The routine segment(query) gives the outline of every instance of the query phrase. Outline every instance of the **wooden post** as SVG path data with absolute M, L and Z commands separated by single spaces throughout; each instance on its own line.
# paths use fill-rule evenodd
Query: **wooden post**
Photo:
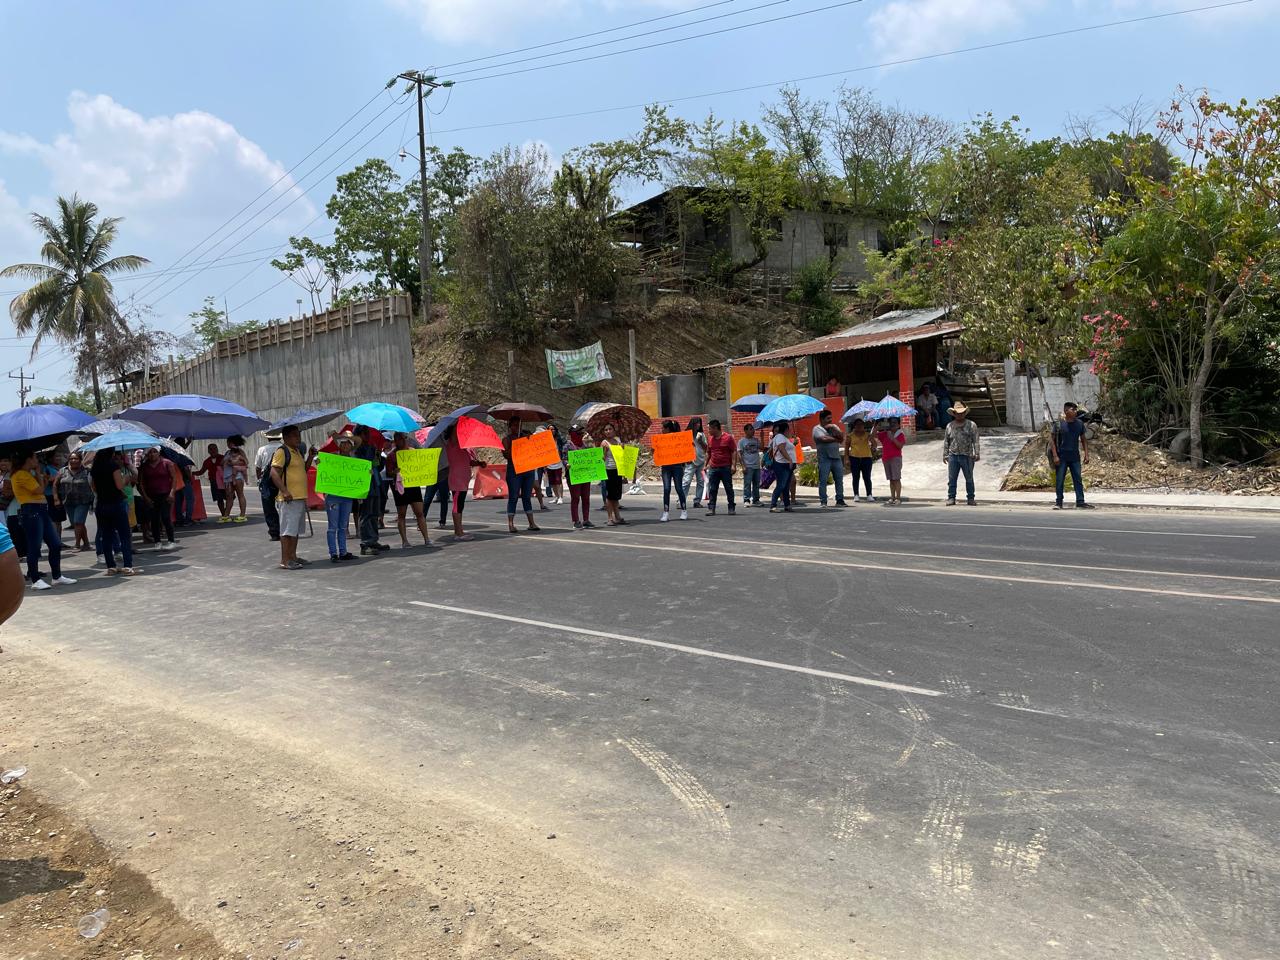
M 637 405 L 638 399 L 638 395 L 635 329 L 628 329 L 630 392 L 630 401 L 633 406 Z
M 517 390 L 515 359 L 515 354 L 514 350 L 507 351 L 508 373 L 508 384 L 509 400 L 513 402 L 517 401 L 516 388 Z

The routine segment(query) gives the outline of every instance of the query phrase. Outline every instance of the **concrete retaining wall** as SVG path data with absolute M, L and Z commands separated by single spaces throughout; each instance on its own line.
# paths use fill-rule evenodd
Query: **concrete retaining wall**
M 1035 422 L 1031 421 L 1027 395 L 1029 378 L 1015 373 L 1017 366 L 1012 360 L 1005 360 L 1006 390 L 1006 417 L 1008 425 L 1033 432 L 1044 417 L 1045 393 L 1049 408 L 1055 417 L 1060 415 L 1063 403 L 1072 400 L 1087 410 L 1095 407 L 1100 393 L 1100 384 L 1089 363 L 1077 364 L 1073 379 L 1043 376 L 1044 390 L 1036 379 L 1030 379 L 1031 396 L 1035 411 Z

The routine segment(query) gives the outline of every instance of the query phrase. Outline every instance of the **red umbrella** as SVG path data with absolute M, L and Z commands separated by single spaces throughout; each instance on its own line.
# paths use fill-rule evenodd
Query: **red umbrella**
M 457 423 L 457 437 L 460 446 L 466 449 L 473 449 L 482 447 L 502 449 L 503 445 L 502 441 L 492 427 L 472 417 L 461 417 Z
M 387 441 L 379 431 L 368 428 L 367 439 L 370 445 L 380 452 L 384 449 Z M 323 446 L 319 447 L 320 452 L 337 453 L 337 446 L 332 436 L 330 437 Z M 356 425 L 348 423 L 337 433 L 354 433 Z
M 545 408 L 539 405 L 519 402 L 511 402 L 502 404 L 489 408 L 489 416 L 500 422 L 506 422 L 512 419 L 517 419 L 523 422 L 544 422 L 553 420 L 554 416 Z

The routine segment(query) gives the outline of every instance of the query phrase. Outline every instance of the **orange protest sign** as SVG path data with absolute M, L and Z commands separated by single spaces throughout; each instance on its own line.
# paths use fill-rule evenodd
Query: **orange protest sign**
M 560 458 L 553 432 L 546 430 L 528 437 L 515 439 L 512 444 L 512 462 L 514 470 L 518 474 L 555 464 Z
M 669 465 L 676 465 L 692 462 L 695 458 L 693 434 L 687 430 L 671 433 L 653 434 L 650 439 L 654 455 L 654 465 L 659 467 Z

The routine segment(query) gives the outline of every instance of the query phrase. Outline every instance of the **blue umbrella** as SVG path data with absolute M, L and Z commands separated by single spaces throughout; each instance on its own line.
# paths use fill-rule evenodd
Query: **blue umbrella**
M 797 420 L 817 413 L 826 408 L 820 400 L 806 394 L 790 394 L 771 401 L 761 410 L 757 417 L 756 423 L 783 420 Z
M 772 402 L 779 399 L 778 395 L 768 394 L 755 394 L 744 396 L 733 402 L 730 409 L 741 412 L 758 412 L 763 410 Z
M 914 415 L 916 410 L 888 393 L 882 400 L 872 406 L 867 413 L 867 420 L 880 420 L 900 418 Z
M 106 449 L 136 450 L 156 447 L 161 448 L 189 463 L 195 463 L 188 452 L 178 444 L 170 440 L 139 431 L 126 430 L 101 435 L 81 445 L 75 451 L 79 453 L 94 453 Z
M 856 419 L 868 419 L 871 411 L 875 409 L 876 405 L 874 402 L 866 400 L 860 400 L 843 415 L 841 419 L 846 422 L 851 422 Z
M 382 431 L 403 432 L 410 433 L 419 429 L 425 422 L 421 416 L 405 407 L 394 404 L 381 402 L 372 402 L 358 406 L 347 411 L 346 415 L 350 422 Z
M 214 438 L 252 434 L 268 426 L 268 422 L 239 404 L 221 398 L 195 395 L 166 395 L 131 407 L 121 412 L 121 418 L 135 420 L 164 435 L 197 438 Z
M 97 417 L 75 408 L 58 404 L 35 404 L 0 414 L 0 446 L 40 449 L 57 443 L 87 424 L 94 422 Z
M 460 407 L 445 415 L 435 424 L 422 442 L 423 446 L 429 448 L 437 445 L 448 428 L 455 425 L 462 417 L 469 417 L 482 421 L 487 417 L 487 409 L 486 405 L 476 404 Z
M 325 423 L 341 414 L 341 410 L 334 408 L 326 408 L 312 409 L 300 408 L 294 413 L 266 427 L 266 433 L 277 433 L 290 426 L 295 426 L 302 430 Z

